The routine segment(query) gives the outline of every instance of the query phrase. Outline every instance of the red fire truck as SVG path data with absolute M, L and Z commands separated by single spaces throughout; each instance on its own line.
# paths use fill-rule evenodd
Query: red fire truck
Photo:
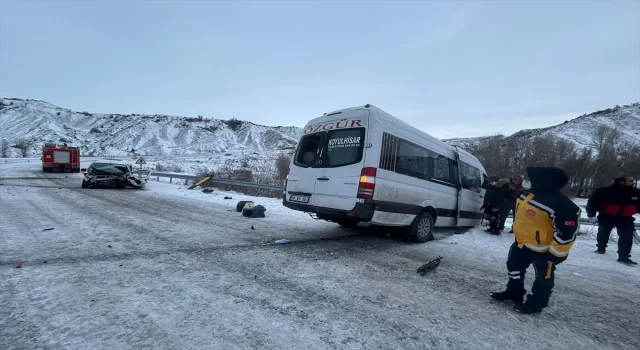
M 56 169 L 61 171 L 80 172 L 80 149 L 77 147 L 70 147 L 66 145 L 58 145 L 54 143 L 45 143 L 42 149 L 42 162 L 43 172 L 52 172 Z

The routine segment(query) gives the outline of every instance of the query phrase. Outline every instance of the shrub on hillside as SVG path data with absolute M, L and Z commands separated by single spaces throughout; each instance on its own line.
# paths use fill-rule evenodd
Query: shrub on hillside
M 234 131 L 235 131 L 239 130 L 242 125 L 242 121 L 237 120 L 236 118 L 232 118 L 232 119 L 222 121 L 228 126 L 228 127 Z
M 187 122 L 202 122 L 204 119 L 204 117 L 200 115 L 197 116 L 199 117 L 188 117 L 184 119 Z
M 282 154 L 278 156 L 278 157 L 275 161 L 275 168 L 277 172 L 279 180 L 284 181 L 289 173 L 289 167 L 291 159 L 292 158 L 286 155 Z

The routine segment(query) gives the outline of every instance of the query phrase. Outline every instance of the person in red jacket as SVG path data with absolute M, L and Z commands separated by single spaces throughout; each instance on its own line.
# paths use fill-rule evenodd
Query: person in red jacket
M 629 265 L 636 265 L 638 264 L 630 259 L 633 241 L 634 225 L 635 220 L 632 216 L 640 212 L 640 189 L 635 188 L 635 181 L 632 176 L 624 175 L 615 179 L 613 184 L 609 186 L 599 188 L 595 190 L 588 200 L 586 208 L 588 218 L 593 223 L 598 223 L 597 248 L 596 252 L 600 254 L 604 254 L 609 240 L 611 231 L 615 227 L 619 236 L 618 243 L 618 257 L 617 261 Z M 596 220 L 596 212 L 600 213 Z

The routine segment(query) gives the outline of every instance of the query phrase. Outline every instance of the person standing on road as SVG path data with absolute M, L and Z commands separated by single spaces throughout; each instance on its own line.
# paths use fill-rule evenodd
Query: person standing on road
M 615 227 L 619 236 L 618 243 L 618 257 L 617 261 L 629 265 L 636 265 L 638 264 L 630 259 L 634 233 L 634 223 L 635 219 L 632 216 L 640 212 L 640 189 L 635 188 L 635 180 L 631 177 L 627 175 L 623 175 L 613 180 L 615 181 L 612 185 L 596 189 L 588 200 L 586 208 L 588 219 L 593 223 L 598 223 L 597 246 L 596 253 L 601 254 L 605 253 L 612 229 Z M 596 212 L 601 213 L 596 219 Z
M 514 218 L 514 232 L 515 242 L 511 245 L 506 263 L 509 277 L 505 291 L 491 293 L 492 298 L 502 301 L 511 300 L 517 302 L 514 306 L 516 311 L 527 314 L 541 312 L 548 304 L 554 285 L 556 265 L 566 260 L 577 235 L 581 210 L 575 203 L 560 191 L 569 182 L 569 177 L 563 169 L 555 167 L 528 167 L 527 171 L 529 179 L 523 182 L 523 188 L 531 192 L 520 196 L 516 203 Z M 532 289 L 525 302 L 524 297 L 527 292 L 524 286 L 524 279 L 527 268 L 533 263 L 535 271 L 535 279 Z
M 489 222 L 489 228 L 486 230 L 491 234 L 499 234 L 499 212 L 503 197 L 500 191 L 495 185 L 500 180 L 498 176 L 489 176 L 485 181 L 482 186 L 486 191 L 484 197 L 483 204 L 480 209 L 485 211 L 484 212 L 485 219 Z
M 514 210 L 514 220 L 515 218 L 515 206 L 517 198 L 523 193 L 522 183 L 524 179 L 524 176 L 520 174 L 516 174 L 511 177 L 511 179 L 502 179 L 496 183 L 496 187 L 500 188 L 503 194 L 503 199 L 500 205 L 500 224 L 498 230 L 500 233 L 504 228 L 505 222 L 510 212 Z

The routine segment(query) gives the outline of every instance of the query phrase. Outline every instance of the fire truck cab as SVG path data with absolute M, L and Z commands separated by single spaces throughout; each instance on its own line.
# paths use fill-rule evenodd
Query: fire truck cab
M 43 172 L 52 172 L 55 170 L 74 172 L 80 172 L 80 149 L 77 147 L 70 147 L 65 144 L 63 145 L 58 145 L 52 142 L 46 142 L 42 148 L 42 164 Z

